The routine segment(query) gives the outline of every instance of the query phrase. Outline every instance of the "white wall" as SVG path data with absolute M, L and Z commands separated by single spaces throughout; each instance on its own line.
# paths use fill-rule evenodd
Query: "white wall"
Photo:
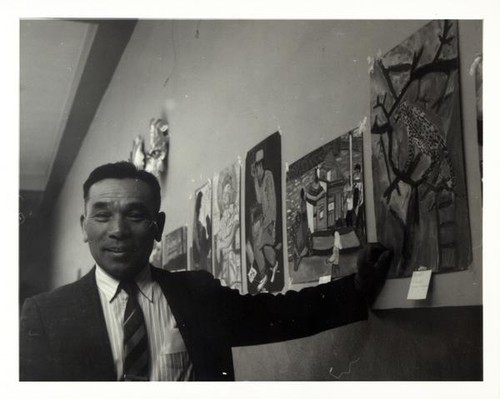
M 53 287 L 76 280 L 79 268 L 83 274 L 92 267 L 92 260 L 82 240 L 78 219 L 82 211 L 82 184 L 92 169 L 100 164 L 128 158 L 134 137 L 141 133 L 147 137 L 150 117 L 159 117 L 166 101 L 169 105 L 171 148 L 168 173 L 162 208 L 167 214 L 166 232 L 192 221 L 192 193 L 217 171 L 231 163 L 265 137 L 279 129 L 283 135 L 283 162 L 291 162 L 358 125 L 365 116 L 369 118 L 369 81 L 367 57 L 386 52 L 424 25 L 426 21 L 232 21 L 139 21 L 65 184 L 54 211 Z M 476 137 L 474 83 L 468 72 L 474 56 L 481 52 L 481 21 L 460 21 L 463 114 L 473 237 L 474 261 L 470 271 L 435 277 L 435 288 L 443 285 L 443 295 L 436 294 L 434 305 L 481 304 L 481 247 L 480 192 L 476 190 L 479 177 Z M 370 240 L 376 239 L 372 193 L 370 140 L 365 140 L 366 185 L 368 232 Z M 409 280 L 402 279 L 390 283 L 380 299 L 379 306 L 414 306 L 403 299 Z M 449 284 L 461 292 L 448 294 Z

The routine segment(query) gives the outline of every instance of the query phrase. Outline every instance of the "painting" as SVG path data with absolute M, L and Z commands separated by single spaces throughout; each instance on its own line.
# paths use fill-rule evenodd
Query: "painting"
M 180 271 L 187 270 L 187 226 L 182 226 L 165 235 L 163 239 L 163 269 L 170 271 Z
M 209 180 L 205 185 L 195 191 L 194 197 L 195 203 L 192 238 L 192 259 L 191 270 L 205 270 L 212 273 L 212 185 Z
M 219 173 L 214 175 L 213 182 L 213 249 L 214 255 L 213 264 L 214 276 L 220 280 L 222 285 L 238 290 L 242 293 L 242 276 L 240 230 L 240 164 L 237 162 L 232 165 L 224 169 Z
M 471 74 L 473 74 L 475 81 L 476 103 L 476 110 L 477 132 L 478 147 L 479 153 L 480 172 L 481 180 L 481 188 L 482 190 L 483 176 L 483 70 L 482 55 L 475 58 L 475 60 L 471 69 Z
M 423 267 L 437 273 L 459 271 L 467 268 L 472 258 L 465 171 L 460 96 L 457 21 L 437 20 L 429 23 L 379 59 L 375 60 L 371 72 L 371 122 L 372 156 L 376 223 L 378 240 L 395 251 L 395 257 L 389 273 L 390 278 L 410 276 L 413 271 Z
M 291 283 L 318 282 L 320 277 L 329 276 L 333 279 L 356 272 L 357 252 L 366 241 L 363 165 L 363 138 L 361 129 L 356 128 L 324 145 L 288 166 L 286 185 L 286 205 L 288 256 L 289 274 Z
M 277 132 L 268 137 L 253 148 L 247 153 L 245 166 L 245 229 L 246 239 L 245 246 L 247 270 L 246 272 L 248 292 L 252 294 L 263 292 L 274 292 L 281 291 L 284 286 L 282 229 L 282 199 L 281 146 L 281 134 Z

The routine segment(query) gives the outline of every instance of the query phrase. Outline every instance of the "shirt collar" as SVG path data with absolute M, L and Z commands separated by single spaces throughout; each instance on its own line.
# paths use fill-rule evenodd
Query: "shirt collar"
M 112 302 L 119 293 L 118 291 L 119 281 L 109 275 L 106 271 L 96 264 L 96 282 L 99 289 L 103 292 L 105 297 L 108 302 Z M 149 265 L 141 271 L 135 279 L 140 292 L 143 296 L 151 302 L 153 302 L 153 282 Z

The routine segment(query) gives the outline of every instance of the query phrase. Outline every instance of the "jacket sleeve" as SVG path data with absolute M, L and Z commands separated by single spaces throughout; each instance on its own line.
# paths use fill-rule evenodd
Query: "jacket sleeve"
M 30 298 L 26 300 L 22 308 L 20 324 L 20 381 L 42 381 L 53 380 L 53 368 L 50 353 L 49 343 L 45 333 L 38 306 L 35 300 Z
M 354 274 L 323 285 L 276 295 L 271 294 L 241 295 L 237 291 L 221 286 L 218 280 L 212 280 L 212 295 L 215 299 L 214 305 L 217 309 L 218 315 L 217 319 L 224 324 L 231 346 L 254 345 L 282 341 L 304 337 L 347 324 L 366 319 L 368 314 L 364 297 L 354 288 Z

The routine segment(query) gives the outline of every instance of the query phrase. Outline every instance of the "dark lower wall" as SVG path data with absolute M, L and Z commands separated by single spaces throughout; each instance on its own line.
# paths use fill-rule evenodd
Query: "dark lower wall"
M 304 339 L 266 345 L 233 349 L 236 378 L 240 380 L 298 380 L 345 381 L 373 380 L 398 381 L 452 381 L 483 380 L 482 306 L 418 309 L 398 309 L 371 312 L 368 320 L 329 331 Z

